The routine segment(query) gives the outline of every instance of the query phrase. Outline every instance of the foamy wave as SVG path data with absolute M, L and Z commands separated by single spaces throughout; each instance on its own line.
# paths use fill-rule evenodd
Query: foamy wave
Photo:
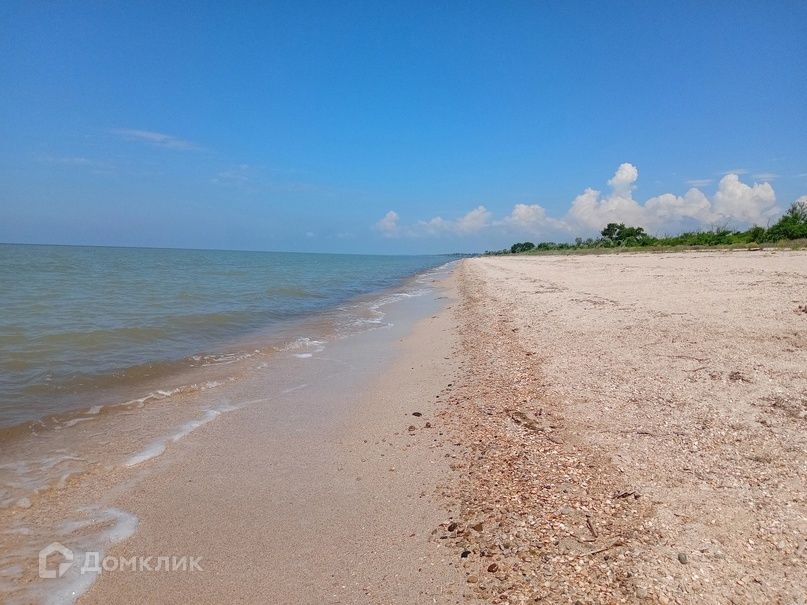
M 214 354 L 204 354 L 191 356 L 191 360 L 201 367 L 228 365 L 250 358 L 260 353 L 260 350 L 255 350 L 252 352 L 238 352 Z
M 44 457 L 26 460 L 21 460 L 0 464 L 0 479 L 2 483 L 0 489 L 0 508 L 7 508 L 13 506 L 46 489 L 52 484 L 56 473 L 61 475 L 72 472 L 77 472 L 86 460 L 66 450 L 56 450 Z
M 311 358 L 315 353 L 319 353 L 325 350 L 326 342 L 305 337 L 301 337 L 277 350 L 287 352 L 292 352 L 292 356 L 302 359 Z
M 222 414 L 237 409 L 234 405 L 225 404 L 206 411 L 201 418 L 184 423 L 178 430 L 162 439 L 153 442 L 143 450 L 127 459 L 123 466 L 132 467 L 157 457 L 164 453 L 169 443 L 176 443 L 200 427 L 212 421 Z
M 7 569 L 19 569 L 19 574 L 10 574 L 1 582 L 0 589 L 7 594 L 6 604 L 13 605 L 40 603 L 47 605 L 68 605 L 73 603 L 90 588 L 100 574 L 82 570 L 88 561 L 88 552 L 99 552 L 99 558 L 103 559 L 105 551 L 133 535 L 138 525 L 138 519 L 130 513 L 114 508 L 103 508 L 99 506 L 77 511 L 83 518 L 68 520 L 47 531 L 39 531 L 22 551 L 8 553 L 4 559 L 12 563 Z M 54 541 L 71 550 L 74 558 L 71 566 L 62 577 L 26 582 L 23 575 L 26 564 L 37 561 L 37 551 Z M 25 535 L 33 535 L 30 531 Z

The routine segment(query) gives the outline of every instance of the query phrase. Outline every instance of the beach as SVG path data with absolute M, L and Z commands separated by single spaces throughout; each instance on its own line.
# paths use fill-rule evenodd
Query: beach
M 104 572 L 31 582 L 20 601 L 99 603 L 147 602 L 342 603 L 620 603 L 799 603 L 807 585 L 803 562 L 807 545 L 807 398 L 807 253 L 729 252 L 469 258 L 419 280 L 417 296 L 399 296 L 385 306 L 382 325 L 274 357 L 263 365 L 246 367 L 238 380 L 161 407 L 156 401 L 126 419 L 184 427 L 188 409 L 219 410 L 174 439 L 88 472 L 12 510 L 3 539 L 48 540 L 56 519 L 71 519 L 82 509 L 84 523 L 61 524 L 60 542 L 96 553 Z M 170 569 L 171 557 L 196 558 L 199 569 Z M 160 569 L 127 568 L 146 557 L 164 560 Z
M 464 439 L 465 455 L 455 468 L 459 476 L 448 497 L 462 503 L 462 518 L 451 538 L 458 549 L 470 551 L 465 566 L 475 592 L 492 602 L 802 603 L 807 585 L 804 563 L 807 525 L 807 371 L 807 254 L 756 251 L 592 256 L 493 257 L 466 261 L 459 271 L 465 378 L 440 417 Z

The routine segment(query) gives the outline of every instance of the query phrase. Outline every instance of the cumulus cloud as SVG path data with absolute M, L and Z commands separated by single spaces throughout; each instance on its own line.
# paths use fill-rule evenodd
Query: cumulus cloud
M 385 214 L 385 216 L 374 225 L 375 229 L 387 237 L 392 237 L 398 234 L 398 226 L 399 216 L 395 211 L 391 210 Z
M 456 221 L 455 229 L 460 233 L 475 233 L 489 226 L 493 214 L 487 210 L 484 206 L 480 205 Z
M 612 191 L 604 195 L 597 191 L 589 189 L 575 199 L 566 218 L 567 224 L 594 231 L 611 222 L 621 222 L 644 227 L 652 231 L 690 226 L 706 227 L 721 224 L 745 225 L 750 224 L 763 224 L 778 213 L 774 191 L 769 183 L 755 184 L 751 186 L 741 182 L 737 174 L 727 174 L 719 180 L 718 189 L 712 200 L 694 186 L 682 196 L 667 193 L 648 199 L 643 205 L 633 198 L 632 190 L 638 177 L 638 171 L 634 166 L 623 164 L 609 182 Z
M 777 214 L 775 194 L 772 187 L 768 182 L 749 186 L 741 182 L 737 174 L 730 174 L 723 177 L 720 182 L 719 189 L 714 198 L 713 207 L 717 215 L 728 220 L 734 220 L 744 223 L 761 223 Z
M 538 204 L 528 204 L 521 203 L 515 204 L 510 214 L 495 224 L 502 227 L 510 231 L 521 233 L 538 233 L 545 232 L 549 230 L 562 230 L 565 226 L 562 221 L 549 217 L 545 209 Z
M 693 186 L 683 195 L 668 193 L 649 198 L 643 203 L 633 198 L 640 173 L 635 165 L 623 162 L 607 182 L 608 190 L 604 192 L 588 187 L 573 200 L 566 214 L 560 217 L 551 217 L 541 205 L 521 203 L 514 205 L 510 213 L 497 220 L 486 207 L 481 205 L 457 219 L 446 219 L 440 216 L 420 221 L 409 227 L 400 226 L 398 214 L 391 210 L 374 227 L 385 235 L 430 236 L 449 234 L 459 236 L 486 232 L 528 236 L 538 238 L 567 238 L 573 235 L 589 235 L 599 232 L 607 223 L 614 222 L 643 227 L 652 233 L 670 232 L 684 228 L 707 228 L 717 226 L 743 227 L 754 224 L 764 225 L 780 213 L 773 188 L 768 182 L 748 184 L 742 182 L 738 173 L 728 173 L 720 179 L 717 190 L 711 199 L 697 187 Z M 711 183 L 710 178 L 691 183 Z
M 410 235 L 434 235 L 442 233 L 449 233 L 463 235 L 467 235 L 477 233 L 485 229 L 491 225 L 492 215 L 493 214 L 481 205 L 455 220 L 445 219 L 439 216 L 433 218 L 429 220 L 418 222 L 409 232 Z

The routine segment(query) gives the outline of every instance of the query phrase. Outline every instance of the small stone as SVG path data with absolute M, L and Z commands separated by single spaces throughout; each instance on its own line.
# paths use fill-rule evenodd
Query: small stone
M 431 428 L 431 426 L 432 426 L 430 422 L 426 422 L 425 424 L 425 428 Z
M 412 432 L 416 430 L 416 427 L 414 425 L 410 425 L 408 428 L 408 431 Z
M 641 586 L 638 586 L 636 590 L 636 596 L 641 599 L 644 599 L 648 597 L 648 591 L 645 587 Z
M 25 497 L 23 497 L 16 501 L 16 506 L 20 508 L 26 509 L 31 508 L 32 504 L 29 498 Z
M 468 557 L 471 553 L 472 552 L 468 550 L 464 550 L 461 554 L 461 558 L 468 558 Z
M 422 413 L 420 412 L 413 412 L 412 415 L 416 417 L 421 417 L 422 415 Z
M 478 577 L 475 575 L 470 575 L 472 576 L 468 576 L 467 581 L 469 583 L 477 583 L 478 581 Z
M 471 526 L 472 529 L 478 532 L 482 532 L 483 528 L 483 524 L 484 523 L 480 522 L 476 524 Z
M 681 564 L 687 564 L 688 560 L 686 553 L 680 552 L 677 556 L 678 559 Z
M 455 531 L 457 529 L 458 525 L 456 522 L 453 522 L 448 525 L 448 531 L 451 532 Z
M 487 571 L 491 573 L 496 573 L 494 572 L 498 571 L 498 565 L 495 563 L 493 563 L 488 566 Z

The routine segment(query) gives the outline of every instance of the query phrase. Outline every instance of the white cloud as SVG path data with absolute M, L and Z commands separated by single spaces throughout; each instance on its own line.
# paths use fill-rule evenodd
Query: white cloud
M 753 174 L 753 178 L 760 181 L 765 181 L 763 182 L 774 180 L 782 176 L 776 173 L 768 172 L 757 173 Z
M 109 132 L 129 141 L 136 141 L 148 143 L 160 147 L 177 150 L 198 150 L 202 148 L 193 143 L 174 136 L 158 132 L 135 129 L 114 129 Z
M 385 236 L 388 237 L 392 237 L 398 234 L 398 226 L 399 216 L 394 210 L 389 210 L 384 217 L 375 224 L 374 228 Z
M 438 216 L 426 221 L 419 221 L 409 232 L 410 235 L 434 235 L 444 233 L 450 233 L 462 235 L 467 235 L 477 233 L 485 229 L 491 225 L 492 213 L 481 205 L 455 220 L 449 220 Z
M 100 164 L 96 160 L 92 160 L 88 158 L 77 156 L 54 156 L 47 155 L 39 157 L 39 161 L 47 163 L 64 165 L 67 166 L 95 166 Z
M 466 214 L 456 222 L 455 228 L 460 233 L 475 233 L 489 226 L 493 214 L 487 210 L 484 206 L 480 205 Z
M 249 165 L 245 164 L 241 164 L 234 167 L 217 173 L 216 175 L 211 181 L 216 184 L 222 184 L 241 185 L 247 183 L 250 179 L 249 175 L 250 169 Z
M 773 188 L 769 183 L 744 184 L 737 173 L 727 174 L 720 179 L 717 191 L 711 199 L 695 186 L 682 195 L 667 193 L 653 197 L 641 203 L 632 197 L 640 174 L 633 164 L 622 163 L 608 182 L 611 191 L 605 193 L 588 187 L 573 200 L 564 217 L 552 218 L 540 204 L 515 204 L 509 214 L 497 220 L 482 204 L 455 221 L 438 217 L 416 223 L 410 227 L 400 225 L 398 214 L 391 210 L 374 228 L 386 235 L 433 236 L 448 234 L 461 236 L 486 232 L 527 236 L 537 238 L 568 237 L 572 235 L 589 235 L 599 232 L 609 221 L 644 227 L 651 233 L 671 232 L 685 228 L 707 228 L 717 226 L 739 227 L 754 224 L 765 224 L 779 213 Z M 695 182 L 711 182 L 710 178 L 704 180 Z
M 726 220 L 732 220 L 744 223 L 763 223 L 778 213 L 774 190 L 769 183 L 756 184 L 749 186 L 741 182 L 737 174 L 729 174 L 721 179 L 718 191 L 715 195 L 713 202 L 713 209 L 720 216 Z
M 638 169 L 630 163 L 623 163 L 618 168 L 615 174 L 608 182 L 616 194 L 627 196 L 634 187 L 635 182 L 638 180 Z
M 678 229 L 684 226 L 707 227 L 719 224 L 763 224 L 778 213 L 773 187 L 767 183 L 748 185 L 741 182 L 737 174 L 728 174 L 720 180 L 716 194 L 712 200 L 694 186 L 683 197 L 668 193 L 651 198 L 642 204 L 632 198 L 632 190 L 638 177 L 638 170 L 628 170 L 623 163 L 609 182 L 612 187 L 611 193 L 604 196 L 597 191 L 589 189 L 575 199 L 566 218 L 568 224 L 596 231 L 609 222 L 623 222 L 627 224 L 642 226 L 652 231 Z

